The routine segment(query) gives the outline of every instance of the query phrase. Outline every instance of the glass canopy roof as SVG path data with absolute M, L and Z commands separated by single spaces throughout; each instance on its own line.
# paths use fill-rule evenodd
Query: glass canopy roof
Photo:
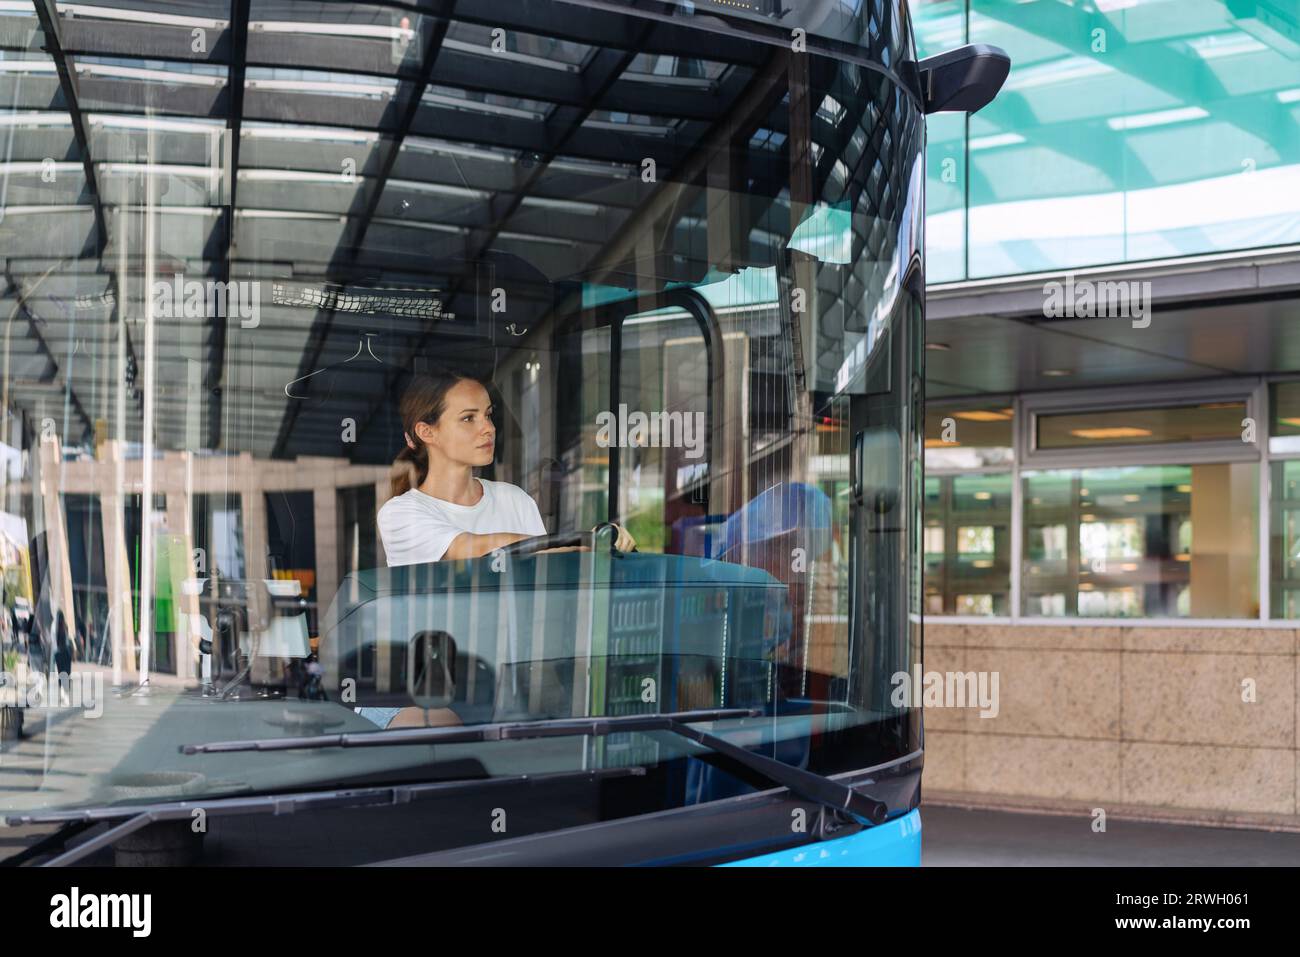
M 968 42 L 996 44 L 1009 54 L 1013 68 L 997 100 L 973 116 L 935 115 L 927 123 L 927 276 L 931 283 L 1300 243 L 1300 5 L 1293 0 L 911 0 L 919 54 L 925 57 Z
M 640 202 L 635 184 L 648 163 L 669 176 L 754 84 L 771 50 L 758 40 L 717 36 L 666 17 L 648 19 L 523 0 L 365 4 L 285 0 L 123 0 L 64 3 L 51 0 L 0 0 L 0 251 L 4 263 L 5 402 L 57 420 L 69 446 L 88 441 L 116 416 L 118 374 L 130 380 L 141 359 L 133 324 L 144 311 L 147 276 L 202 283 L 258 283 L 261 298 L 255 346 L 229 332 L 236 324 L 158 314 L 155 431 L 161 448 L 226 448 L 279 457 L 310 451 L 315 438 L 283 384 L 355 351 L 372 315 L 382 311 L 389 354 L 409 358 L 427 340 L 432 323 L 444 331 L 475 313 L 468 303 L 522 261 L 533 279 L 554 281 L 617 237 Z M 889 136 L 882 121 L 845 144 L 835 127 L 837 103 L 827 97 L 812 135 L 815 158 L 831 181 L 849 177 L 845 159 L 869 160 Z M 865 24 L 867 46 L 896 50 L 912 41 L 887 15 L 839 12 Z M 112 369 L 114 348 L 87 349 L 87 338 L 121 326 L 125 369 Z M 476 289 L 457 270 L 439 276 L 431 262 L 487 262 Z M 762 128 L 750 145 L 778 153 L 790 130 Z M 903 202 L 877 173 L 878 209 Z M 881 255 L 892 235 L 863 235 L 854 235 Z M 238 416 L 239 442 L 223 442 Z

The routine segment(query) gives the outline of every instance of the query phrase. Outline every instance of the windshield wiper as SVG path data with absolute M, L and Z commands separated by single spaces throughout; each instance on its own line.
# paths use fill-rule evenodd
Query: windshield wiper
M 192 820 L 195 810 L 201 808 L 207 817 L 239 816 L 260 814 L 281 815 L 307 810 L 396 806 L 457 791 L 585 778 L 591 780 L 645 775 L 642 765 L 623 768 L 597 769 L 339 789 L 335 788 L 301 792 L 159 802 L 151 804 L 113 805 L 66 810 L 12 814 L 3 819 L 9 826 L 55 824 L 63 826 L 59 831 L 40 840 L 36 845 L 0 862 L 0 866 L 16 866 L 52 848 L 61 848 L 80 832 L 102 823 L 120 822 L 92 838 L 39 865 L 45 867 L 69 866 L 153 823 Z
M 550 719 L 454 727 L 416 728 L 268 739 L 253 739 L 182 745 L 182 754 L 218 753 L 359 747 L 378 747 L 475 742 L 570 736 L 602 736 L 617 733 L 662 731 L 681 736 L 726 757 L 788 789 L 793 793 L 868 827 L 884 822 L 888 809 L 886 804 L 830 778 L 754 753 L 710 733 L 691 727 L 690 723 L 762 716 L 764 712 L 753 709 L 710 709 L 650 715 Z

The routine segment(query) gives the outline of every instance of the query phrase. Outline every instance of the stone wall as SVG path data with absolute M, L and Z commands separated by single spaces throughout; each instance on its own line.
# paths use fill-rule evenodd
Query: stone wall
M 998 671 L 1000 710 L 996 717 L 980 718 L 979 709 L 926 709 L 926 801 L 1027 807 L 1085 813 L 1098 806 L 1119 816 L 1160 818 L 1300 829 L 1297 694 L 1300 630 L 1289 628 L 1197 628 L 1134 626 L 1044 626 L 949 624 L 928 620 L 925 624 L 924 665 L 925 671 Z M 1256 701 L 1242 701 L 1245 679 L 1253 679 Z

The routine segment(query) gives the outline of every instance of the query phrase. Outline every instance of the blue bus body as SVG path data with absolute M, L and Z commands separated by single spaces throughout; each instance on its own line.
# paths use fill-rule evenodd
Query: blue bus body
M 767 867 L 918 867 L 921 862 L 921 814 L 918 808 L 903 816 L 855 835 L 824 841 L 814 845 L 731 862 L 720 866 Z

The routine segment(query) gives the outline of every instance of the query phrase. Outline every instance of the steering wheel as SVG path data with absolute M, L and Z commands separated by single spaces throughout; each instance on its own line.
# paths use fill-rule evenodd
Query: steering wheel
M 616 556 L 624 554 L 615 547 L 618 533 L 616 525 L 609 522 L 601 522 L 593 530 L 562 532 L 532 537 L 502 547 L 496 550 L 501 554 L 514 557 L 530 555 L 549 549 L 566 547 L 585 546 L 594 551 L 607 547 L 610 553 Z

